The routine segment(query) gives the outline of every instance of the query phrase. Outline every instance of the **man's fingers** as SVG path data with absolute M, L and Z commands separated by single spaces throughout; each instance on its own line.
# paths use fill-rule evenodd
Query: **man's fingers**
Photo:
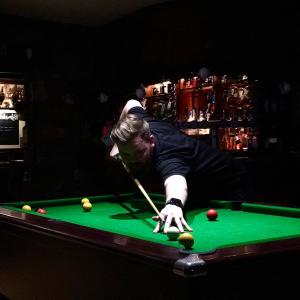
M 153 231 L 154 233 L 158 233 L 160 230 L 162 225 L 161 221 L 158 221 L 158 222 L 154 230 Z
M 180 232 L 184 232 L 184 231 L 181 221 L 179 217 L 175 217 L 174 220 L 177 226 L 177 228 L 178 228 Z
M 183 225 L 188 229 L 186 230 L 193 231 L 193 230 L 187 223 L 184 218 L 181 218 L 181 221 Z
M 160 217 L 159 219 L 159 216 L 156 215 L 152 217 L 152 220 L 157 221 L 159 221 Z
M 172 222 L 173 217 L 170 215 L 168 215 L 165 221 L 164 229 L 164 233 L 167 233 L 169 229 Z

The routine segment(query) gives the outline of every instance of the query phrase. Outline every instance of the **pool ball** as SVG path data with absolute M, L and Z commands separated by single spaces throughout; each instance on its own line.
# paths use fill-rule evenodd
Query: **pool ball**
M 207 215 L 208 220 L 213 221 L 217 219 L 218 215 L 218 214 L 217 210 L 213 209 L 209 209 L 206 213 L 206 217 Z
M 89 203 L 90 202 L 88 198 L 83 198 L 81 201 L 82 204 L 87 203 Z
M 38 213 L 42 214 L 46 214 L 46 210 L 42 208 L 38 208 L 37 211 Z
M 183 245 L 186 250 L 191 249 L 194 243 L 194 238 L 192 234 L 185 232 L 187 233 L 184 233 L 180 234 L 178 240 L 181 245 Z
M 87 212 L 91 211 L 92 207 L 92 204 L 89 202 L 87 202 L 83 204 L 83 209 L 86 213 Z
M 175 226 L 170 226 L 170 227 L 167 232 L 168 239 L 172 241 L 174 241 L 178 239 L 179 233 L 180 233 L 178 228 Z
M 24 210 L 31 211 L 31 207 L 28 205 L 23 205 L 22 208 Z

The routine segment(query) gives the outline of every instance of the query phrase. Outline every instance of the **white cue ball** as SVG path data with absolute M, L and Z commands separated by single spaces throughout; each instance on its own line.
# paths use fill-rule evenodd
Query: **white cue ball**
M 178 228 L 175 226 L 170 226 L 169 231 L 168 229 L 167 235 L 169 240 L 174 241 L 178 239 L 179 235 L 179 233 L 180 233 Z

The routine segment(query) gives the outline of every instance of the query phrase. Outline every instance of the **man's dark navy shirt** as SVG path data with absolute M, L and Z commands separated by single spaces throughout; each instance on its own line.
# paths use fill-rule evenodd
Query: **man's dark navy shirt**
M 155 140 L 154 157 L 154 163 L 156 169 L 164 180 L 173 175 L 182 175 L 187 179 L 189 190 L 191 185 L 196 185 L 201 189 L 205 188 L 200 183 L 204 183 L 208 189 L 220 189 L 220 196 L 225 199 L 229 197 L 232 200 L 239 200 L 244 197 L 240 195 L 241 191 L 240 179 L 234 161 L 230 155 L 217 149 L 213 148 L 207 144 L 195 138 L 189 137 L 174 126 L 168 122 L 156 119 L 148 115 L 146 111 L 141 107 L 136 106 L 130 109 L 128 113 L 136 115 L 149 123 L 150 131 Z M 214 190 L 212 194 L 216 194 Z

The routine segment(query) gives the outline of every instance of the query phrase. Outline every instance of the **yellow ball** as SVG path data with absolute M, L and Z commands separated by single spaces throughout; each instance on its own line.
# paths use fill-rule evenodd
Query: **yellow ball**
M 23 205 L 22 208 L 24 210 L 31 211 L 31 207 L 28 205 Z
M 87 212 L 91 211 L 92 207 L 92 204 L 88 202 L 87 202 L 83 204 L 83 209 L 86 213 Z
M 81 201 L 82 204 L 87 203 L 89 203 L 90 202 L 88 198 L 83 198 Z
M 184 233 L 180 234 L 180 235 L 178 239 L 179 243 L 185 247 L 185 249 L 191 249 L 194 243 L 194 238 L 192 234 L 188 233 Z

